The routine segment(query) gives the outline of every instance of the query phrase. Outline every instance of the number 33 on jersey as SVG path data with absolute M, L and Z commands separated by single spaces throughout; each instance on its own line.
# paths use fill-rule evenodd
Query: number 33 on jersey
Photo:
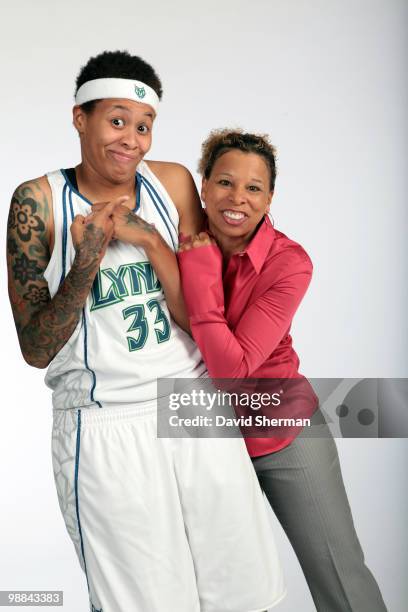
M 91 311 L 102 308 L 106 308 L 114 304 L 122 302 L 130 295 L 135 296 L 152 293 L 157 293 L 162 289 L 150 263 L 146 261 L 127 264 L 121 264 L 116 271 L 110 268 L 99 270 L 92 287 L 92 300 Z M 165 342 L 169 340 L 171 332 L 171 327 L 168 317 L 161 306 L 159 300 L 153 297 L 144 303 L 134 304 L 123 309 L 122 314 L 124 319 L 133 318 L 132 322 L 126 332 L 133 332 L 127 339 L 129 352 L 142 349 L 145 345 L 150 332 L 149 327 L 153 328 L 157 343 Z M 103 290 L 103 276 L 111 283 L 105 294 Z M 146 316 L 148 311 L 155 315 L 153 323 L 149 326 L 149 317 Z

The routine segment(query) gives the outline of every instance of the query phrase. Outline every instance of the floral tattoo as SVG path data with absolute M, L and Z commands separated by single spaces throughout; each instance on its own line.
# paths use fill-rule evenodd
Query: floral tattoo
M 28 280 L 36 280 L 38 275 L 42 274 L 42 269 L 38 267 L 36 260 L 29 259 L 23 251 L 20 257 L 16 257 L 14 263 L 12 267 L 14 274 L 15 279 L 19 281 L 22 285 L 26 285 Z
M 49 301 L 49 293 L 48 288 L 44 287 L 39 287 L 34 284 L 29 284 L 27 293 L 23 295 L 24 299 L 29 300 L 32 305 L 45 304 Z
M 9 229 L 16 229 L 19 238 L 25 242 L 30 241 L 32 237 L 32 232 L 42 232 L 45 230 L 45 226 L 41 218 L 36 214 L 38 205 L 34 199 L 30 197 L 26 197 L 20 201 L 16 198 L 13 197 L 12 203 L 10 208 L 9 223 Z

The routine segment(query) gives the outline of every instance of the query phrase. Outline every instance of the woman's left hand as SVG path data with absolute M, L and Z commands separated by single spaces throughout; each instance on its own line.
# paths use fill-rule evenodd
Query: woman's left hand
M 158 232 L 153 224 L 149 224 L 123 204 L 117 204 L 110 216 L 114 224 L 114 230 L 112 238 L 135 246 L 140 246 L 144 248 L 154 247 L 158 236 Z M 85 224 L 91 223 L 95 214 L 104 208 L 109 202 L 99 202 L 93 204 L 92 211 L 85 219 Z M 128 199 L 124 197 L 123 200 Z
M 211 237 L 205 232 L 201 232 L 197 235 L 190 236 L 179 244 L 178 252 L 181 252 L 204 246 L 207 246 L 212 244 L 216 244 L 215 240 Z
M 113 238 L 124 242 L 145 248 L 151 246 L 158 234 L 157 230 L 153 224 L 148 223 L 124 205 L 119 205 L 115 207 L 111 218 L 114 224 L 114 229 Z

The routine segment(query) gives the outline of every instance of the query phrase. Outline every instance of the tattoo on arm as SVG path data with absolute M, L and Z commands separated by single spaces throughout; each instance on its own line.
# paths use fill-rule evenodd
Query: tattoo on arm
M 76 328 L 97 270 L 94 259 L 85 260 L 77 258 L 74 262 L 69 273 L 56 294 L 52 300 L 42 302 L 43 307 L 34 314 L 29 323 L 21 329 L 21 342 L 25 349 L 25 355 L 28 361 L 47 366 L 51 360 L 66 343 Z M 31 291 L 31 298 L 36 300 L 41 298 L 37 291 Z
M 155 233 L 156 229 L 154 225 L 148 223 L 130 211 L 128 212 L 126 216 L 126 224 L 131 225 L 135 225 L 139 227 L 139 229 L 143 230 L 150 233 Z
M 8 222 L 7 255 L 9 276 L 9 294 L 21 349 L 27 362 L 37 367 L 45 367 L 63 346 L 72 334 L 76 326 L 97 270 L 97 257 L 104 239 L 104 232 L 90 223 L 85 230 L 83 240 L 76 246 L 77 256 L 67 277 L 52 300 L 50 296 L 47 283 L 43 275 L 50 258 L 46 227 L 49 213 L 49 204 L 45 193 L 38 182 L 32 181 L 20 186 L 13 195 Z
M 49 260 L 49 251 L 46 227 L 49 216 L 49 204 L 46 194 L 38 181 L 31 181 L 18 187 L 12 197 L 8 219 L 7 258 L 9 278 L 9 294 L 17 331 L 19 335 L 23 325 L 28 321 L 32 313 L 49 300 L 48 287 L 42 275 Z

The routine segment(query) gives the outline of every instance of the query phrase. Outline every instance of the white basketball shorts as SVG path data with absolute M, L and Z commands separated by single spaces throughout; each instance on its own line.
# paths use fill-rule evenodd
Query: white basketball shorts
M 53 434 L 53 465 L 60 507 L 88 583 L 91 611 L 100 612 L 261 612 L 277 604 L 285 594 L 281 569 L 262 493 L 242 439 L 157 439 L 155 409 L 116 406 L 107 408 L 93 408 L 54 411 Z

